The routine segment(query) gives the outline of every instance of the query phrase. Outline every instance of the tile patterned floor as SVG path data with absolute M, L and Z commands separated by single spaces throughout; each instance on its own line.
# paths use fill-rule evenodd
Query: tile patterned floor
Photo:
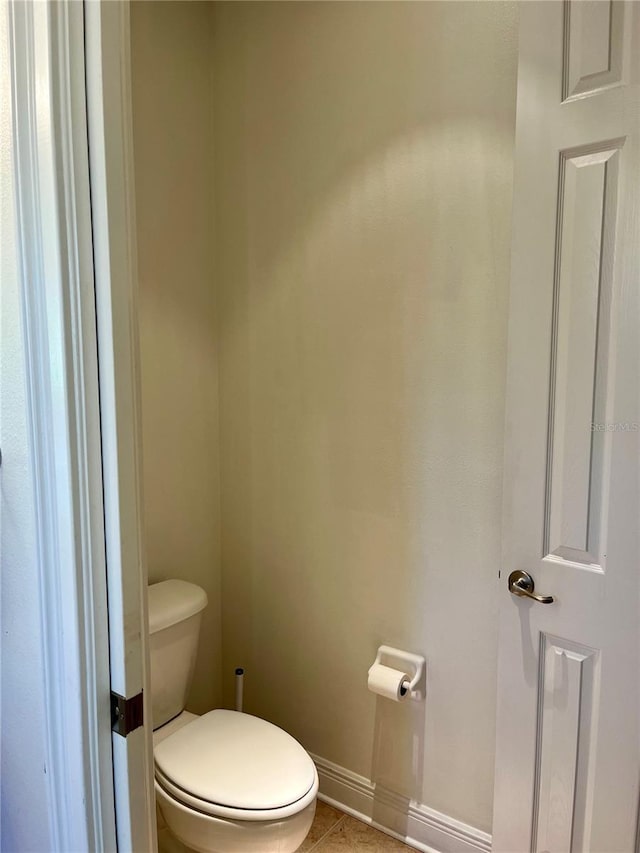
M 349 853 L 406 853 L 411 850 L 408 846 L 322 802 L 318 801 L 313 825 L 303 845 L 299 848 L 298 853 Z M 159 827 L 159 853 L 188 853 L 187 849 L 171 836 L 165 828 Z
M 315 819 L 310 832 L 298 853 L 356 853 L 408 853 L 412 848 L 318 800 Z

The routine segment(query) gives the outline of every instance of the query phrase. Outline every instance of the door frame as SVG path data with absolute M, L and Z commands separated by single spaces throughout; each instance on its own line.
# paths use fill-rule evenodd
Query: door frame
M 46 713 L 46 746 L 52 844 L 56 850 L 157 851 L 151 725 L 143 725 L 126 738 L 112 731 L 111 690 L 128 698 L 143 690 L 146 720 L 150 720 L 145 563 L 142 550 L 138 355 L 136 317 L 136 259 L 129 82 L 129 3 L 98 0 L 29 3 L 9 2 L 19 268 L 21 273 L 30 450 L 33 466 L 39 583 L 36 591 L 42 626 Z
M 32 459 L 39 582 L 37 591 L 42 629 L 46 731 L 45 736 L 51 808 L 51 838 L 57 850 L 116 849 L 112 777 L 109 666 L 98 392 L 86 128 L 84 113 L 84 65 L 81 5 L 13 2 L 9 6 L 14 162 L 18 224 L 18 261 L 21 278 L 30 452 Z
M 139 353 L 137 315 L 137 264 L 130 68 L 130 0 L 84 0 L 87 113 L 101 411 L 102 447 L 111 676 L 111 689 L 129 699 L 142 691 L 145 723 L 151 721 L 149 678 L 148 623 L 146 604 L 147 573 L 143 538 Z M 117 834 L 119 850 L 157 851 L 152 726 L 147 723 L 126 737 L 113 733 L 113 765 Z

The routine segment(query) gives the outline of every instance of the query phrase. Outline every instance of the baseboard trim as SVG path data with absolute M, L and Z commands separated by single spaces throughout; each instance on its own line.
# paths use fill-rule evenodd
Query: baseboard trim
M 320 781 L 320 799 L 371 825 L 425 853 L 491 853 L 491 835 L 421 804 L 398 795 L 368 779 L 318 756 L 313 755 Z

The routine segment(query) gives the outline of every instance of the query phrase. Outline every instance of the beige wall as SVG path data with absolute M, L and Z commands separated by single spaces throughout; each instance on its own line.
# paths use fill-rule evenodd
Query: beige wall
M 180 576 L 206 587 L 209 598 L 191 707 L 201 711 L 218 704 L 221 673 L 230 705 L 233 666 L 247 666 L 247 708 L 285 726 L 315 753 L 483 829 L 490 829 L 493 774 L 496 637 L 495 581 L 499 562 L 503 397 L 516 54 L 514 5 L 498 3 L 221 3 L 211 4 L 134 2 L 132 9 L 134 128 L 140 286 L 146 538 L 151 580 Z M 429 668 L 426 704 L 397 707 L 366 692 L 366 672 L 381 641 L 425 653 Z M 220 544 L 223 564 L 223 619 L 220 625 Z
M 217 3 L 215 10 L 214 74 L 216 284 L 219 304 L 224 673 L 238 663 L 247 666 L 247 708 L 282 724 L 315 753 L 486 830 L 490 829 L 493 781 L 496 654 L 496 582 L 499 563 L 503 403 L 516 60 L 515 6 L 501 3 Z M 367 670 L 381 641 L 427 654 L 429 695 L 424 706 L 395 706 L 366 692 Z
M 175 576 L 202 585 L 209 595 L 209 606 L 204 615 L 200 652 L 189 707 L 195 711 L 206 711 L 219 701 L 221 632 L 220 623 L 220 562 L 216 321 L 212 247 L 212 197 L 213 183 L 211 93 L 211 4 L 168 2 L 159 3 L 133 2 L 131 12 L 131 36 L 136 200 L 137 209 L 144 483 L 146 549 L 151 582 Z

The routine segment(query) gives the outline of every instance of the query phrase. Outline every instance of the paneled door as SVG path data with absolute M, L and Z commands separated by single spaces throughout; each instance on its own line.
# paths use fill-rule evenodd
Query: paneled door
M 500 609 L 497 745 L 493 849 L 502 853 L 630 852 L 637 850 L 640 761 L 640 512 L 639 489 L 640 455 L 640 3 L 602 0 L 553 0 L 521 4 L 507 405 L 503 556 L 499 579 Z

